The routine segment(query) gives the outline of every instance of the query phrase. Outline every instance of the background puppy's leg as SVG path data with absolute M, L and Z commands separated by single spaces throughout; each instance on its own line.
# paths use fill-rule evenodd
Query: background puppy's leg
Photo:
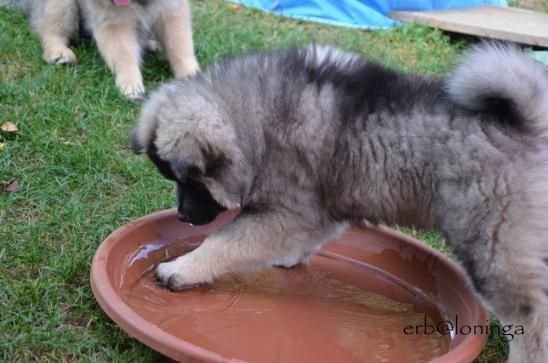
M 79 18 L 77 5 L 75 0 L 51 0 L 44 3 L 43 18 L 37 27 L 37 31 L 40 36 L 43 50 L 43 58 L 47 63 L 68 64 L 72 64 L 76 63 L 76 57 L 72 51 L 68 47 L 70 38 L 76 36 L 78 31 Z
M 122 94 L 131 100 L 137 100 L 141 98 L 145 91 L 142 77 L 140 69 L 141 49 L 135 24 L 132 22 L 125 22 L 123 23 L 111 23 L 101 24 L 93 27 L 93 31 L 96 42 L 100 52 L 109 67 L 115 75 L 116 79 L 116 84 Z
M 270 213 L 259 213 L 257 214 L 243 214 L 214 234 L 208 237 L 200 247 L 188 254 L 180 257 L 173 261 L 161 264 L 157 267 L 156 274 L 158 280 L 172 290 L 179 290 L 200 284 L 212 282 L 216 278 L 230 272 L 255 272 L 275 265 L 292 266 L 307 258 L 321 247 L 324 242 L 337 236 L 344 230 L 346 224 L 332 223 L 314 228 L 312 226 L 306 227 L 297 224 L 298 216 L 291 220 L 287 217 Z
M 162 45 L 174 74 L 178 78 L 183 78 L 194 75 L 199 70 L 199 66 L 194 54 L 190 9 L 189 5 L 187 0 L 182 0 L 179 9 L 175 12 L 163 15 L 156 25 L 156 34 Z

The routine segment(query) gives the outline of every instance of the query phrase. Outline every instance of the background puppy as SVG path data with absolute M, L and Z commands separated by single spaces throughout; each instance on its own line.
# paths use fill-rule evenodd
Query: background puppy
M 220 210 L 241 204 L 241 215 L 206 239 L 197 250 L 156 267 L 159 280 L 173 290 L 209 282 L 226 273 L 255 271 L 274 265 L 291 266 L 305 260 L 328 240 L 340 235 L 349 222 L 367 220 L 438 228 L 462 263 L 479 298 L 506 324 L 524 325 L 525 336 L 512 340 L 509 359 L 513 362 L 548 362 L 548 78 L 545 69 L 510 46 L 486 44 L 472 49 L 448 78 L 443 80 L 399 73 L 330 47 L 314 46 L 269 54 L 254 54 L 215 65 L 196 79 L 166 84 L 151 96 L 131 137 L 134 151 L 147 153 L 164 175 L 178 183 L 180 219 L 194 223 L 207 223 Z
M 95 40 L 102 56 L 116 77 L 116 84 L 122 94 L 132 100 L 140 99 L 145 90 L 140 69 L 141 56 L 143 48 L 148 43 L 150 32 L 154 32 L 160 42 L 175 76 L 181 78 L 193 75 L 200 69 L 194 55 L 189 4 L 187 0 L 19 0 L 15 2 L 24 8 L 29 15 L 34 28 L 40 38 L 43 50 L 43 57 L 46 62 L 59 64 L 76 63 L 76 57 L 68 46 L 69 41 L 78 37 L 81 23 L 85 31 L 90 32 Z M 5 4 L 6 0 L 0 1 Z

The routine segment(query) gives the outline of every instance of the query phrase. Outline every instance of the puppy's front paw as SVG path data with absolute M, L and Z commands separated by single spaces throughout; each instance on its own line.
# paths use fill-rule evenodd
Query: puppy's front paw
M 157 281 L 172 291 L 178 291 L 195 287 L 203 283 L 211 282 L 212 279 L 204 275 L 200 266 L 195 266 L 187 256 L 182 256 L 173 261 L 169 262 L 161 263 L 157 266 L 155 274 Z
M 116 76 L 116 84 L 121 93 L 131 101 L 136 101 L 141 100 L 145 92 L 145 89 L 142 80 L 138 78 L 134 78 L 121 76 Z
M 293 254 L 289 254 L 282 259 L 274 263 L 274 267 L 287 269 L 291 269 L 296 268 L 302 265 L 307 265 L 309 262 L 314 252 L 306 251 L 297 251 Z
M 45 49 L 43 53 L 43 59 L 48 63 L 53 64 L 53 63 L 62 65 L 65 64 L 76 64 L 77 60 L 75 55 L 72 50 L 67 47 L 63 45 L 57 46 L 51 46 Z

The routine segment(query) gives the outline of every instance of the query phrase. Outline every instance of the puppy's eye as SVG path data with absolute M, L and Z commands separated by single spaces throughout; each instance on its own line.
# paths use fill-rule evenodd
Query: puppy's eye
M 206 166 L 205 176 L 212 178 L 219 178 L 223 172 L 223 169 L 229 165 L 230 165 L 230 160 L 229 160 L 222 155 L 221 155 L 214 158 L 211 158 L 208 162 Z
M 200 179 L 202 172 L 200 168 L 193 164 L 189 164 L 184 161 L 179 161 L 175 162 L 171 162 L 171 169 L 176 178 L 180 183 L 184 183 L 188 178 L 195 179 Z

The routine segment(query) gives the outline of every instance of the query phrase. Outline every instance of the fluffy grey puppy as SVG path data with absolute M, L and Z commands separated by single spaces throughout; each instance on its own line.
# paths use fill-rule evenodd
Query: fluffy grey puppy
M 255 271 L 275 265 L 291 266 L 304 261 L 327 241 L 339 235 L 350 222 L 369 221 L 438 228 L 462 263 L 479 298 L 506 324 L 523 324 L 526 334 L 511 341 L 510 362 L 548 362 L 548 78 L 545 70 L 514 47 L 489 43 L 473 47 L 445 80 L 395 72 L 332 47 L 316 46 L 264 54 L 252 54 L 215 65 L 193 80 L 172 82 L 157 90 L 143 108 L 141 118 L 131 134 L 134 152 L 147 153 L 165 176 L 179 183 L 179 218 L 196 224 L 209 222 L 221 209 L 241 205 L 241 215 L 207 238 L 197 250 L 156 267 L 157 278 L 174 291 L 212 280 L 226 273 Z
M 199 69 L 193 48 L 191 20 L 188 0 L 12 0 L 0 0 L 0 5 L 5 5 L 11 2 L 23 8 L 28 14 L 34 29 L 40 38 L 43 50 L 43 58 L 47 63 L 68 64 L 76 63 L 76 57 L 69 47 L 69 41 L 78 38 L 81 30 L 92 35 L 96 42 L 100 52 L 109 67 L 116 76 L 116 84 L 123 95 L 133 100 L 139 99 L 145 90 L 140 69 L 141 55 L 144 48 L 160 48 L 157 44 L 150 41 L 148 35 L 154 31 L 176 77 L 181 78 L 194 75 Z

